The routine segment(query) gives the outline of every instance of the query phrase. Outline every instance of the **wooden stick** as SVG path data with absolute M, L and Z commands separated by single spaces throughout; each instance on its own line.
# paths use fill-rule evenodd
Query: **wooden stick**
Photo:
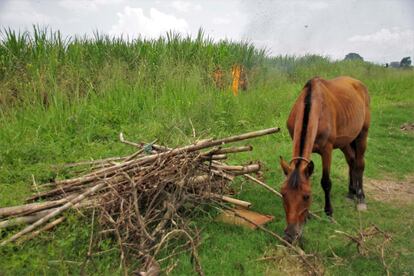
M 245 173 L 244 177 L 258 184 L 266 189 L 271 192 L 275 194 L 279 197 L 282 198 L 282 195 L 277 191 L 265 183 L 254 177 L 250 175 L 246 174 Z
M 46 215 L 50 213 L 56 209 L 49 209 L 51 210 L 47 210 L 41 211 L 33 215 L 19 217 L 13 218 L 6 220 L 0 221 L 0 229 L 3 228 L 13 227 L 14 226 L 23 224 L 27 224 L 32 223 L 40 219 Z
M 26 198 L 26 201 L 31 201 L 44 197 L 48 197 L 57 194 L 72 192 L 77 190 L 86 188 L 91 185 L 93 186 L 103 180 L 96 177 L 95 178 L 91 177 L 90 177 L 85 181 L 81 181 L 72 183 L 67 185 L 63 185 L 59 184 L 58 187 L 51 190 L 45 191 Z M 111 178 L 111 181 L 119 181 L 123 179 L 123 176 L 116 176 Z M 81 187 L 77 187 L 79 186 L 86 185 L 84 184 L 88 183 L 86 186 Z M 96 183 L 89 183 L 90 182 L 94 181 L 95 179 Z M 113 176 L 113 174 L 109 175 L 105 177 L 112 176 Z
M 253 147 L 250 145 L 246 145 L 248 146 L 232 147 L 219 149 L 215 154 L 220 154 L 235 153 L 251 151 L 253 150 Z
M 260 168 L 260 164 L 250 164 L 252 165 L 243 166 L 243 169 L 241 170 L 236 170 L 229 172 L 232 174 L 237 176 L 238 175 L 242 175 L 250 173 L 254 173 L 259 171 L 261 167 Z
M 129 161 L 137 157 L 142 153 L 144 152 L 144 149 L 142 148 L 140 149 L 123 160 L 125 161 Z
M 16 216 L 17 215 L 24 214 L 28 214 L 36 212 L 58 206 L 63 204 L 77 196 L 78 195 L 74 194 L 59 200 L 49 201 L 38 203 L 24 204 L 26 205 L 8 207 L 0 208 L 0 217 Z
M 244 167 L 245 166 L 237 165 L 217 165 L 213 164 L 211 165 L 218 169 L 229 171 L 243 171 Z
M 210 170 L 213 174 L 228 180 L 231 181 L 233 181 L 235 177 L 235 175 L 226 173 L 226 172 L 221 171 L 212 169 Z
M 141 149 L 136 152 L 125 159 L 125 161 L 129 161 L 133 159 L 138 157 L 139 155 L 145 151 L 145 144 L 140 145 Z M 155 140 L 149 143 L 150 145 L 154 144 L 157 140 L 156 138 Z M 131 141 L 130 143 L 132 143 Z M 125 143 L 125 140 L 124 141 Z
M 50 209 L 42 210 L 35 212 L 30 215 L 25 215 L 17 217 L 10 218 L 6 220 L 0 221 L 0 229 L 3 228 L 13 227 L 14 226 L 24 224 L 29 224 L 34 222 L 40 219 L 46 215 L 57 209 L 59 207 L 55 207 Z M 96 205 L 96 200 L 89 200 L 82 202 L 78 203 L 73 206 L 75 208 L 88 208 L 88 207 Z
M 57 195 L 70 193 L 75 191 L 84 189 L 91 185 L 94 186 L 94 184 L 92 183 L 88 183 L 88 184 L 81 186 L 81 184 L 77 185 L 62 186 L 64 187 L 59 186 L 56 188 L 42 192 L 39 193 L 26 198 L 26 202 L 34 201 L 34 200 L 42 198 L 45 198 Z
M 207 161 L 212 160 L 223 160 L 227 159 L 227 155 L 225 154 L 217 154 L 212 155 L 206 155 L 201 157 L 202 159 Z
M 214 148 L 206 152 L 201 153 L 201 157 L 204 158 L 208 159 L 208 157 L 213 156 L 212 160 L 219 160 L 219 158 L 215 159 L 214 157 L 216 156 L 223 155 L 227 153 L 234 153 L 247 151 L 251 151 L 253 148 L 252 146 L 248 145 L 249 146 L 233 147 L 224 148 L 218 147 Z M 163 152 L 168 151 L 174 149 L 168 147 L 155 144 L 152 144 L 152 146 L 156 151 Z M 212 141 L 212 139 L 207 139 L 199 141 L 197 143 L 209 141 Z
M 27 241 L 32 239 L 39 235 L 41 233 L 47 231 L 51 229 L 62 222 L 66 219 L 64 216 L 61 217 L 47 224 L 43 227 L 40 229 L 33 232 L 28 235 L 21 238 L 17 243 L 20 244 Z
M 249 132 L 244 134 L 232 136 L 215 140 L 211 141 L 207 141 L 199 144 L 198 145 L 199 148 L 195 150 L 215 146 L 222 145 L 234 142 L 258 137 L 275 133 L 279 132 L 281 130 L 278 128 L 268 128 L 270 129 L 266 129 L 257 131 Z M 190 147 L 192 146 L 187 146 Z
M 245 201 L 222 195 L 211 193 L 205 193 L 206 196 L 210 196 L 214 198 L 222 200 L 222 201 L 236 205 L 246 209 L 248 209 L 251 207 L 252 203 Z
M 67 163 L 62 165 L 62 167 L 67 168 L 86 165 L 99 165 L 104 163 L 108 163 L 112 161 L 122 161 L 126 158 L 124 157 L 110 157 L 112 158 L 98 159 L 99 160 L 82 161 L 71 163 Z M 54 165 L 54 167 L 59 167 L 59 165 Z
M 254 150 L 252 149 L 254 148 L 250 145 L 246 146 L 234 147 L 223 148 L 219 148 L 213 149 L 207 152 L 202 153 L 202 156 L 208 156 L 214 154 L 219 154 L 236 153 L 250 151 Z
M 160 151 L 162 152 L 170 150 L 171 150 L 173 149 L 165 146 L 164 146 L 156 144 L 152 144 L 152 148 L 156 150 L 156 151 Z
M 141 148 L 141 145 L 140 144 L 125 140 L 124 137 L 123 133 L 121 132 L 120 131 L 119 138 L 121 142 L 132 146 Z
M 216 168 L 224 171 L 235 172 L 241 172 L 245 171 L 260 170 L 260 164 L 253 164 L 244 166 L 240 165 L 235 165 L 237 166 L 231 165 L 221 165 L 211 164 Z
M 1 242 L 0 246 L 3 246 L 10 242 L 12 242 L 16 240 L 22 236 L 30 232 L 50 219 L 57 216 L 58 215 L 64 211 L 72 207 L 77 203 L 81 201 L 91 194 L 98 191 L 106 185 L 107 185 L 107 181 L 102 183 L 98 184 L 87 190 L 87 191 L 68 202 L 62 206 L 49 213 L 42 218 L 38 220 L 33 224 L 25 228 L 8 239 Z

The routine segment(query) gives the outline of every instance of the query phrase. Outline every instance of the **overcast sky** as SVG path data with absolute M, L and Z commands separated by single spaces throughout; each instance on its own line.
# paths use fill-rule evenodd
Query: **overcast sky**
M 414 0 L 302 0 L 255 1 L 253 0 L 191 1 L 182 0 L 174 1 L 92 0 L 0 0 L 0 26 L 23 30 L 30 29 L 32 24 L 46 25 L 55 30 L 61 30 L 64 35 L 91 35 L 94 30 L 113 35 L 122 35 L 134 38 L 139 35 L 151 38 L 164 34 L 169 30 L 194 35 L 201 26 L 208 35 L 216 39 L 228 38 L 234 40 L 248 40 L 260 47 L 266 47 L 272 55 L 302 55 L 308 53 L 321 54 L 336 59 L 342 59 L 348 52 L 357 52 L 367 60 L 382 63 L 398 60 L 405 56 L 414 57 Z

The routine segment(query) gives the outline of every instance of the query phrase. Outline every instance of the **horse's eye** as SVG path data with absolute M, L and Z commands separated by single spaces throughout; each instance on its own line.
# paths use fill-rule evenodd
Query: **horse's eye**
M 303 195 L 303 199 L 304 201 L 308 201 L 310 197 L 310 195 Z

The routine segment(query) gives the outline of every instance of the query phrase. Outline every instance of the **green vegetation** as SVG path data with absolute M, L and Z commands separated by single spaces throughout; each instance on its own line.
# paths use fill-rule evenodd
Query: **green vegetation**
M 265 180 L 277 189 L 283 178 L 278 163 L 279 154 L 289 159 L 291 152 L 291 141 L 284 126 L 291 106 L 306 80 L 316 75 L 326 78 L 347 75 L 360 79 L 368 86 L 372 100 L 372 126 L 369 137 L 366 165 L 366 178 L 380 179 L 385 177 L 399 179 L 414 173 L 413 159 L 414 151 L 413 134 L 400 131 L 399 126 L 414 119 L 414 72 L 410 70 L 395 70 L 360 61 L 333 62 L 326 58 L 317 56 L 270 58 L 250 44 L 225 41 L 216 43 L 200 34 L 195 40 L 172 34 L 157 40 L 126 41 L 98 35 L 93 39 L 66 39 L 59 34 L 35 29 L 34 34 L 19 34 L 10 30 L 4 31 L 0 49 L 0 207 L 20 204 L 31 191 L 32 174 L 38 183 L 66 175 L 52 169 L 51 165 L 129 153 L 132 149 L 118 142 L 118 134 L 122 131 L 131 140 L 148 141 L 158 138 L 160 142 L 173 146 L 188 142 L 192 134 L 192 124 L 200 137 L 221 136 L 276 126 L 283 127 L 282 133 L 253 140 L 254 152 L 240 155 L 238 162 L 260 159 L 265 167 Z M 347 166 L 341 152 L 335 152 L 332 169 L 334 215 L 338 224 L 313 220 L 306 225 L 304 250 L 317 254 L 328 273 L 341 275 L 358 274 L 379 275 L 385 272 L 378 256 L 359 256 L 354 246 L 343 238 L 335 235 L 334 229 L 353 233 L 360 228 L 374 224 L 393 235 L 393 239 L 386 251 L 386 260 L 393 274 L 414 273 L 414 242 L 412 204 L 397 204 L 376 201 L 368 196 L 368 212 L 359 215 L 352 204 L 345 200 L 347 185 Z M 75 213 L 68 220 L 54 231 L 21 246 L 0 249 L 0 274 L 9 275 L 38 274 L 79 274 L 88 249 L 90 220 Z M 212 217 L 201 213 L 195 222 L 202 230 L 203 240 L 198 252 L 206 275 L 254 275 L 268 273 L 277 267 L 270 262 L 254 261 L 278 243 L 263 232 L 246 230 L 210 221 Z M 255 211 L 275 215 L 275 220 L 268 225 L 269 229 L 281 233 L 285 225 L 284 214 L 280 201 L 271 194 L 252 184 L 244 183 L 240 198 L 251 201 Z M 234 98 L 229 88 L 222 90 L 216 88 L 210 74 L 217 67 L 229 71 L 233 63 L 242 63 L 248 68 L 249 90 Z M 119 271 L 119 251 L 113 250 L 93 258 L 85 269 L 88 274 L 112 274 Z M 313 177 L 314 195 L 312 210 L 319 213 L 323 207 L 323 193 L 319 185 L 321 170 L 319 156 L 313 155 L 317 170 Z M 188 255 L 182 255 L 173 274 L 194 274 Z M 117 246 L 109 239 L 95 246 L 96 251 L 105 251 Z M 343 260 L 339 265 L 333 252 Z M 1 231 L 0 236 L 5 237 L 9 232 Z

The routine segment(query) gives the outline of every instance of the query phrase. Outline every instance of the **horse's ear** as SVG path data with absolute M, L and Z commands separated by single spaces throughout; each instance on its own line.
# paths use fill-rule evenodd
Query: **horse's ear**
M 282 156 L 280 156 L 280 164 L 283 171 L 285 175 L 288 175 L 289 171 L 290 173 L 290 168 L 289 164 L 285 161 L 284 160 Z
M 307 165 L 305 169 L 306 176 L 309 177 L 311 176 L 314 170 L 314 165 L 313 161 L 310 161 Z

